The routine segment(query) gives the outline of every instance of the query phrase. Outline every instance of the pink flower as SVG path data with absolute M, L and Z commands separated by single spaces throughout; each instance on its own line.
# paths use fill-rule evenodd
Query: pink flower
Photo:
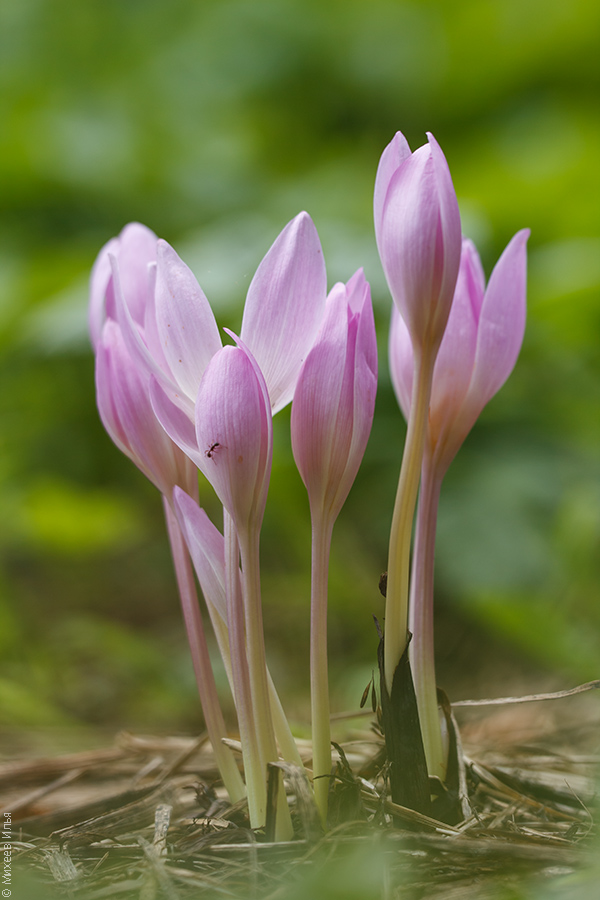
M 130 223 L 124 227 L 119 236 L 110 240 L 100 251 L 92 269 L 90 284 L 89 325 L 91 338 L 94 349 L 98 344 L 104 323 L 107 318 L 116 320 L 117 316 L 111 265 L 111 257 L 116 260 L 120 268 L 120 277 L 123 292 L 128 299 L 128 305 L 132 319 L 142 328 L 144 324 L 146 311 L 154 291 L 154 281 L 153 270 L 156 266 L 157 244 L 157 237 L 150 229 L 138 223 Z
M 467 239 L 463 239 L 460 269 L 454 298 L 446 330 L 435 365 L 429 415 L 428 444 L 440 477 L 444 474 L 485 405 L 502 386 L 514 368 L 524 335 L 526 308 L 526 244 L 530 230 L 524 229 L 513 237 L 495 266 L 486 289 L 484 275 L 475 246 Z M 413 356 L 409 331 L 395 308 L 392 314 L 389 349 L 391 374 L 398 401 L 406 418 L 410 412 L 413 373 Z
M 301 370 L 292 406 L 291 423 L 292 444 L 295 460 L 308 492 L 312 509 L 318 510 L 333 523 L 339 513 L 355 478 L 365 450 L 373 419 L 377 377 L 377 359 L 376 340 L 369 286 L 361 269 L 346 284 L 337 283 L 328 296 L 324 321 L 318 337 Z
M 196 437 L 198 449 L 193 460 L 209 481 L 239 530 L 251 523 L 253 528 L 259 529 L 265 507 L 272 460 L 272 416 L 265 383 L 259 368 L 244 346 L 227 345 L 216 354 L 207 367 L 200 385 L 196 406 Z
M 96 331 L 100 302 L 96 299 L 104 289 L 108 314 L 118 319 L 132 357 L 156 378 L 174 402 L 193 420 L 193 410 L 200 381 L 206 365 L 222 345 L 215 319 L 207 299 L 191 271 L 166 242 L 154 239 L 155 266 L 150 259 L 148 231 L 141 226 L 127 226 L 120 237 L 106 245 L 97 261 L 92 281 L 92 331 Z M 246 300 L 241 336 L 264 371 L 274 413 L 290 401 L 301 364 L 313 342 L 322 318 L 326 293 L 326 275 L 322 251 L 316 230 L 308 214 L 300 213 L 282 231 L 262 261 L 251 283 Z M 144 303 L 140 304 L 140 280 L 146 285 Z M 130 231 L 137 237 L 137 243 L 129 238 Z M 135 250 L 138 254 L 134 261 L 130 256 Z M 140 228 L 146 241 L 141 241 Z
M 458 205 L 447 163 L 442 151 L 432 135 L 428 134 L 429 143 L 412 153 L 403 135 L 399 131 L 383 152 L 377 172 L 374 197 L 374 215 L 376 238 L 383 267 L 394 302 L 406 323 L 414 345 L 420 347 L 427 344 L 438 349 L 450 311 L 460 260 L 461 229 Z
M 266 381 L 273 415 L 291 401 L 300 368 L 315 339 L 323 317 L 326 295 L 326 272 L 322 250 L 316 229 L 309 215 L 303 211 L 285 226 L 260 264 L 250 285 L 246 299 L 240 337 L 258 363 Z
M 191 462 L 167 435 L 155 416 L 149 399 L 148 378 L 134 363 L 125 345 L 119 326 L 115 321 L 108 319 L 105 323 L 96 346 L 96 384 L 98 409 L 104 426 L 114 442 L 156 486 L 170 500 L 174 485 L 179 485 L 193 495 L 196 489 L 196 479 L 195 468 Z

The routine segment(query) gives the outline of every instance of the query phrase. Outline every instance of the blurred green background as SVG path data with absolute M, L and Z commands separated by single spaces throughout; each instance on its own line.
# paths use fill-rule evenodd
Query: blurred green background
M 457 696 L 479 696 L 502 677 L 502 694 L 514 673 L 532 673 L 531 691 L 548 680 L 564 686 L 600 676 L 600 122 L 598 111 L 600 8 L 595 0 L 414 0 L 80 0 L 2 0 L 0 11 L 0 723 L 5 734 L 72 726 L 87 729 L 194 730 L 202 725 L 174 586 L 158 494 L 106 437 L 97 417 L 86 318 L 88 272 L 100 247 L 130 220 L 142 221 L 172 243 L 196 274 L 222 323 L 236 328 L 251 275 L 278 232 L 301 208 L 310 211 L 322 239 L 331 285 L 363 264 L 373 289 L 381 348 L 381 379 L 375 423 L 364 466 L 335 532 L 331 580 L 331 652 L 333 709 L 355 708 L 375 661 L 376 636 L 371 616 L 384 613 L 376 583 L 386 565 L 387 537 L 405 428 L 387 376 L 386 345 L 390 302 L 375 248 L 370 207 L 378 156 L 397 129 L 416 147 L 431 130 L 445 149 L 459 198 L 464 232 L 478 243 L 487 274 L 514 231 L 530 226 L 529 318 L 524 348 L 513 377 L 485 411 L 446 479 L 440 519 L 437 582 L 440 681 Z M 276 419 L 276 453 L 263 539 L 264 595 L 268 652 L 282 695 L 301 729 L 308 719 L 308 510 L 302 485 L 292 463 L 286 412 Z M 202 501 L 216 514 L 216 506 L 205 487 Z

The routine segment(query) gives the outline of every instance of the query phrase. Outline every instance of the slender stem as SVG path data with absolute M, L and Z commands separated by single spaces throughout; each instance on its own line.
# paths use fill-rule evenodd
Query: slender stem
M 413 635 L 409 649 L 409 654 L 429 775 L 437 776 L 443 781 L 446 775 L 447 756 L 443 743 L 438 706 L 435 670 L 433 614 L 434 594 L 434 565 L 437 516 L 442 479 L 435 471 L 430 454 L 426 452 L 423 464 L 417 514 L 411 576 L 410 629 Z
M 276 740 L 283 758 L 303 768 L 303 763 L 272 678 L 267 667 L 267 679 L 271 710 Z M 233 695 L 235 695 L 228 627 L 226 622 L 214 605 L 207 599 L 207 606 L 229 684 Z
M 437 350 L 427 346 L 421 349 L 414 347 L 414 374 L 411 406 L 390 536 L 385 615 L 384 668 L 387 690 L 391 693 L 394 674 L 407 644 L 408 638 L 408 613 L 410 550 L 413 519 L 418 489 L 427 422 L 433 370 Z
M 242 571 L 242 591 L 243 595 L 249 672 L 255 725 L 260 751 L 264 764 L 278 760 L 268 694 L 260 586 L 258 558 L 258 542 L 255 536 L 250 536 L 247 531 L 238 531 Z
M 268 668 L 267 669 L 267 677 L 271 711 L 276 739 L 281 755 L 286 761 L 291 762 L 303 769 L 304 765 L 295 740 L 292 734 L 289 723 Z
M 320 512 L 312 517 L 311 593 L 310 671 L 313 762 L 313 783 L 316 803 L 324 826 L 327 821 L 328 798 L 332 763 L 331 754 L 330 708 L 329 699 L 327 641 L 327 613 L 329 560 L 333 523 L 324 521 L 324 516 Z
M 219 771 L 232 802 L 236 802 L 245 796 L 245 787 L 231 750 L 221 740 L 227 736 L 225 724 L 219 702 L 195 585 L 193 573 L 188 552 L 180 529 L 175 516 L 167 500 L 163 497 L 166 522 L 184 619 L 199 693 L 206 725 Z
M 234 525 L 229 515 L 224 513 L 225 532 L 227 616 L 228 620 L 229 641 L 234 697 L 238 719 L 246 780 L 251 827 L 256 828 L 264 827 L 266 820 L 266 766 L 261 757 L 255 726 L 246 644 L 245 618 L 240 586 L 239 571 L 239 547 Z
M 267 763 L 278 761 L 278 753 L 275 739 L 268 686 L 264 638 L 260 581 L 259 552 L 259 534 L 258 529 L 251 527 L 238 529 L 242 574 L 242 590 L 244 606 L 248 663 L 253 716 L 263 776 L 265 782 Z M 280 790 L 278 794 L 278 805 L 276 823 L 276 839 L 290 839 L 292 832 L 289 810 L 284 791 Z

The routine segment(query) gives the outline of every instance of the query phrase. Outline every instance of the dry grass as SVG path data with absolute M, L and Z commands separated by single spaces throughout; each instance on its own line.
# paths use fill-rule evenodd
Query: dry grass
M 594 807 L 598 758 L 598 720 L 587 716 L 584 725 L 540 722 L 536 707 L 505 708 L 496 714 L 467 713 L 461 729 L 464 741 L 463 821 L 451 826 L 397 806 L 388 799 L 382 738 L 375 730 L 350 733 L 337 752 L 331 795 L 331 830 L 322 834 L 305 772 L 285 765 L 284 773 L 295 826 L 295 840 L 277 845 L 269 840 L 269 823 L 265 835 L 250 830 L 244 805 L 229 806 L 219 785 L 211 750 L 205 736 L 195 739 L 119 735 L 112 748 L 51 758 L 0 763 L 1 805 L 12 817 L 15 873 L 25 871 L 37 881 L 39 896 L 93 900 L 110 897 L 140 900 L 221 898 L 275 900 L 291 897 L 412 898 L 416 900 L 519 897 L 532 877 L 546 885 L 594 864 Z M 17 900 L 27 900 L 23 892 L 12 891 Z M 310 745 L 302 749 L 310 766 Z

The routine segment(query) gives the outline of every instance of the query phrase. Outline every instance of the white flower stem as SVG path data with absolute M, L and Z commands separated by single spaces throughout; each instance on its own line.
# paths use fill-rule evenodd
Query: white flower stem
M 322 513 L 312 515 L 311 592 L 310 667 L 313 768 L 313 783 L 316 803 L 324 826 L 326 826 L 331 769 L 332 765 L 328 673 L 327 640 L 328 575 L 332 530 L 333 524 L 325 521 Z
M 242 589 L 245 619 L 248 662 L 253 715 L 259 752 L 264 779 L 266 778 L 267 764 L 279 760 L 271 711 L 271 703 L 269 694 L 265 651 L 260 581 L 259 550 L 259 530 L 250 526 L 238 529 L 242 577 Z M 275 834 L 276 840 L 289 839 L 292 834 L 291 821 L 285 793 L 281 783 L 278 798 Z
M 411 592 L 409 626 L 413 635 L 409 649 L 409 654 L 429 775 L 445 780 L 447 765 L 447 755 L 442 738 L 435 671 L 433 614 L 434 596 L 434 565 L 437 516 L 442 479 L 435 471 L 430 454 L 426 452 L 422 469 L 415 533 L 411 578 Z
M 164 498 L 164 510 L 178 587 L 194 670 L 206 726 L 213 749 L 218 768 L 231 801 L 234 803 L 243 798 L 246 793 L 243 781 L 230 748 L 221 742 L 227 736 L 225 724 L 219 702 L 195 585 L 189 554 L 176 518 L 166 498 Z
M 267 680 L 273 725 L 278 746 L 281 754 L 284 759 L 303 768 L 303 763 L 297 745 L 293 736 L 270 672 L 267 667 Z M 212 624 L 232 695 L 235 695 L 228 628 L 227 624 L 219 612 L 208 600 L 207 605 Z
M 233 683 L 233 689 L 241 740 L 251 828 L 263 828 L 266 821 L 266 769 L 261 757 L 255 726 L 253 706 L 246 646 L 246 635 L 245 620 L 239 574 L 239 547 L 234 525 L 229 515 L 224 513 L 226 590 L 229 644 Z
M 393 676 L 408 642 L 408 614 L 410 553 L 412 529 L 426 432 L 433 371 L 437 350 L 427 346 L 422 348 L 414 347 L 414 374 L 411 406 L 400 474 L 391 527 L 387 580 L 387 593 L 385 609 L 384 670 L 387 689 L 391 695 Z

